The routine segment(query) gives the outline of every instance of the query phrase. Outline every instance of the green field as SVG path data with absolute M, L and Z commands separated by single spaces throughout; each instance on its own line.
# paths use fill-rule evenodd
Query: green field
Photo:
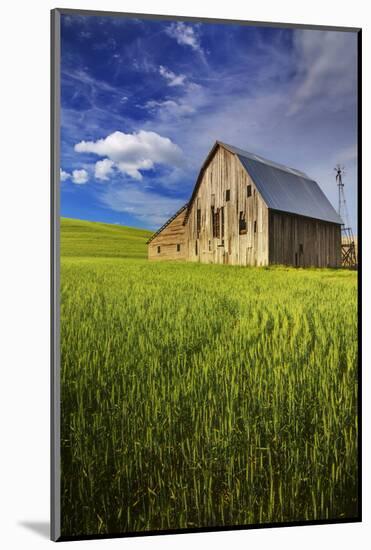
M 117 225 L 90 222 L 74 219 L 62 218 L 61 225 L 61 253 L 62 257 L 84 257 L 125 258 L 135 258 L 142 259 L 146 257 L 147 253 L 147 248 L 146 241 L 152 233 L 148 231 Z
M 185 263 L 153 263 L 146 261 L 146 231 L 73 220 L 62 220 L 61 239 L 62 252 L 61 273 L 62 535 L 75 535 L 356 517 L 357 509 L 357 273 L 348 271 L 271 268 L 251 268 Z

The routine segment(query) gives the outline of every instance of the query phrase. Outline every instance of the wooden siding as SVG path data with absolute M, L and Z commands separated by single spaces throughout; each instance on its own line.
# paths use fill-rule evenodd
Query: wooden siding
M 320 267 L 341 267 L 341 229 L 340 225 L 275 211 L 269 211 L 269 263 L 291 265 L 301 267 L 315 266 Z
M 190 211 L 187 223 L 188 251 L 188 260 L 206 263 L 219 263 L 237 265 L 268 265 L 268 210 L 263 200 L 256 189 L 254 184 L 236 156 L 222 147 L 218 147 L 206 168 Z M 212 208 L 220 212 L 220 232 L 219 237 L 213 237 Z M 239 220 L 240 212 L 244 213 L 246 221 L 246 234 L 239 234 Z M 224 235 L 221 234 L 222 224 L 222 207 L 224 219 Z M 197 219 L 200 215 L 200 232 L 197 231 Z M 247 188 L 251 184 L 251 196 L 247 197 Z M 230 190 L 230 200 L 226 201 L 226 190 Z
M 153 260 L 186 260 L 186 241 L 185 237 L 186 231 L 186 226 L 183 225 L 184 218 L 186 213 L 186 208 L 160 232 L 148 245 L 148 259 Z M 177 251 L 177 245 L 180 245 L 180 251 Z M 158 252 L 158 247 L 160 247 L 160 252 Z

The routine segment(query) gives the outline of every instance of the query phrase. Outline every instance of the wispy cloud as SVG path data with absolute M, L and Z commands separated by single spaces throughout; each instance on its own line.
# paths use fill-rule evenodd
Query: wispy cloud
M 296 31 L 294 35 L 294 42 L 297 56 L 298 68 L 298 75 L 296 81 L 296 87 L 294 91 L 288 114 L 292 115 L 308 107 L 308 101 L 312 106 L 315 101 L 318 107 L 326 104 L 331 111 L 344 107 L 344 102 L 349 98 L 354 101 L 357 64 L 356 63 L 355 35 L 351 33 L 342 33 L 331 31 Z
M 153 99 L 148 100 L 144 105 L 137 104 L 138 108 L 147 110 L 152 117 L 148 121 L 149 125 L 151 119 L 155 128 L 160 127 L 162 123 L 169 123 L 164 126 L 171 132 L 174 130 L 174 121 L 177 121 L 177 125 L 182 123 L 181 118 L 196 114 L 201 109 L 209 105 L 212 95 L 205 89 L 201 86 L 190 81 L 186 86 L 181 89 L 181 92 L 174 97 L 166 96 L 162 99 L 157 100 Z
M 114 95 L 122 95 L 122 91 L 115 86 L 111 84 L 104 80 L 95 78 L 90 75 L 86 70 L 80 69 L 75 70 L 63 70 L 62 75 L 65 79 L 70 79 L 79 84 L 84 85 L 93 93 L 99 90 L 110 93 Z
M 111 186 L 100 193 L 99 199 L 103 205 L 116 212 L 127 213 L 137 218 L 141 222 L 143 226 L 154 228 L 160 226 L 180 208 L 184 201 L 171 197 L 167 197 L 161 194 L 139 188 L 136 186 L 126 184 L 120 187 L 115 186 Z
M 195 108 L 191 105 L 189 105 L 182 100 L 180 102 L 170 99 L 166 99 L 164 100 L 158 100 L 160 101 L 153 100 L 147 101 L 143 108 L 145 108 L 152 112 L 159 112 L 162 114 L 160 115 L 179 116 L 192 114 L 195 112 Z
M 186 80 L 186 76 L 182 74 L 177 75 L 173 72 L 165 67 L 161 65 L 160 65 L 159 69 L 159 73 L 167 80 L 168 84 L 168 86 L 172 87 L 175 86 L 182 86 L 184 85 Z
M 188 46 L 199 53 L 204 54 L 202 47 L 201 48 L 200 38 L 196 30 L 195 26 L 188 25 L 183 22 L 174 22 L 169 25 L 166 30 L 167 34 L 176 40 L 178 44 Z

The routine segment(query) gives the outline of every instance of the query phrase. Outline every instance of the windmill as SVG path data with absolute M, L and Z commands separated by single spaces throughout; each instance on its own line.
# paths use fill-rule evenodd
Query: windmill
M 343 177 L 345 173 L 344 167 L 339 164 L 334 168 L 336 175 L 336 180 L 338 188 L 338 213 L 342 220 L 343 221 L 341 229 L 342 266 L 353 268 L 357 267 L 357 259 L 355 243 L 353 232 L 349 222 L 349 218 L 344 189 Z

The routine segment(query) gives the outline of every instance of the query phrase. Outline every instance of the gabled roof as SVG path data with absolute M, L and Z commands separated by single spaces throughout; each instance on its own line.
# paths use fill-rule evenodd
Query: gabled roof
M 217 141 L 214 145 L 201 168 L 192 196 L 188 204 L 188 210 L 185 217 L 184 223 L 186 223 L 192 204 L 202 179 L 203 172 L 217 147 L 221 146 L 237 156 L 239 160 L 252 179 L 268 208 L 338 224 L 343 222 L 317 183 L 301 171 L 279 164 L 225 143 Z
M 160 227 L 147 241 L 146 244 L 148 244 L 160 233 L 181 213 L 188 207 L 188 203 L 185 203 L 179 210 Z

